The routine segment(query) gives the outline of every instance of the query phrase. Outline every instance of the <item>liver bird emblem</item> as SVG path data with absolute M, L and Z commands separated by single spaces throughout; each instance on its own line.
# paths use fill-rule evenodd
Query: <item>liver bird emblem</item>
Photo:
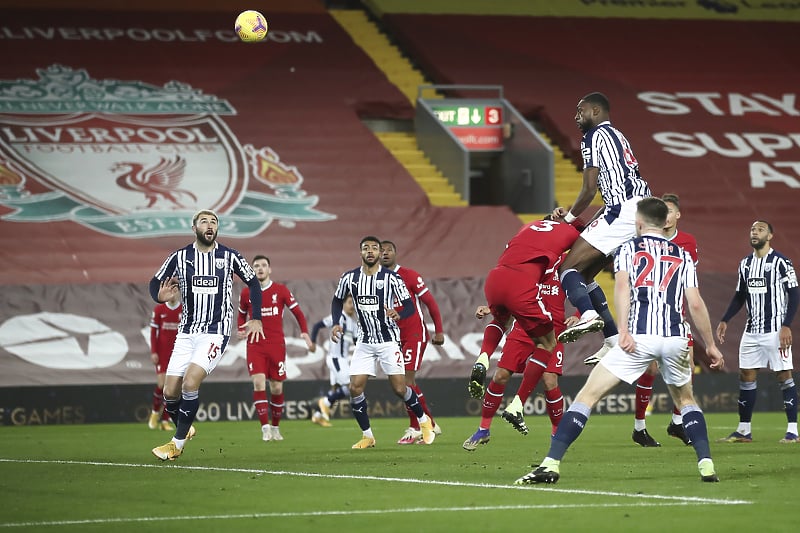
M 190 207 L 185 204 L 189 201 L 197 203 L 197 197 L 190 191 L 179 188 L 184 175 L 186 160 L 179 155 L 174 160 L 161 157 L 158 163 L 149 167 L 137 162 L 117 162 L 110 168 L 113 173 L 125 171 L 116 178 L 117 185 L 126 190 L 143 193 L 148 204 L 140 209 L 148 209 L 156 207 L 179 209 Z

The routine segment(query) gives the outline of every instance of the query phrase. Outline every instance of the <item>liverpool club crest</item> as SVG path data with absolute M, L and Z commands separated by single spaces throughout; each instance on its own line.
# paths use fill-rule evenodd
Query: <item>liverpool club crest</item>
M 55 65 L 37 71 L 39 80 L 0 80 L 0 204 L 13 210 L 2 219 L 22 223 L 70 220 L 107 234 L 133 238 L 186 234 L 191 213 L 205 207 L 226 215 L 226 237 L 248 237 L 256 235 L 274 221 L 289 226 L 298 221 L 328 221 L 336 217 L 313 209 L 319 198 L 300 189 L 304 178 L 296 167 L 284 164 L 272 148 L 242 145 L 223 120 L 237 111 L 226 101 L 175 81 L 159 87 L 138 81 L 93 80 L 86 71 Z

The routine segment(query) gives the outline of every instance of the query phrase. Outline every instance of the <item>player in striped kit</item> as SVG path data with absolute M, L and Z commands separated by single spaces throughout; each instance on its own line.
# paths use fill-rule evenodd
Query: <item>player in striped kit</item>
M 653 362 L 642 376 L 636 381 L 636 400 L 634 429 L 632 435 L 633 441 L 644 447 L 658 447 L 661 445 L 647 432 L 645 419 L 652 392 L 652 387 L 658 371 L 657 363 Z M 680 218 L 680 199 L 676 194 L 668 193 L 661 196 L 668 208 L 667 222 L 664 228 L 664 234 L 666 239 L 687 251 L 694 262 L 698 265 L 698 250 L 696 240 L 694 236 L 677 228 L 677 222 Z M 667 428 L 667 435 L 680 439 L 687 447 L 691 443 L 684 430 L 680 410 L 674 405 L 672 419 Z M 689 355 L 690 365 L 694 368 L 693 348 L 694 342 L 690 332 L 689 335 Z M 604 342 L 604 349 L 608 346 Z
M 179 331 L 167 370 L 164 390 L 165 408 L 176 425 L 176 433 L 171 441 L 152 450 L 153 454 L 161 460 L 174 460 L 182 454 L 185 442 L 196 434 L 192 423 L 199 407 L 199 388 L 204 379 L 214 370 L 224 353 L 234 324 L 234 301 L 232 297 L 233 279 L 234 273 L 251 288 L 251 303 L 254 310 L 253 319 L 245 323 L 243 328 L 249 340 L 256 340 L 264 337 L 261 321 L 261 292 L 255 273 L 240 253 L 217 242 L 219 218 L 212 210 L 201 210 L 193 216 L 192 227 L 196 237 L 194 242 L 170 254 L 150 281 L 149 288 L 152 298 L 159 303 L 170 300 L 179 291 L 183 307 Z
M 610 347 L 616 342 L 617 329 L 602 290 L 593 280 L 620 246 L 635 235 L 635 213 L 638 200 L 651 195 L 648 184 L 640 175 L 638 162 L 626 137 L 610 124 L 610 103 L 603 94 L 595 92 L 585 96 L 577 104 L 576 122 L 583 133 L 581 148 L 584 166 L 582 188 L 571 208 L 556 207 L 551 215 L 556 219 L 572 224 L 589 206 L 599 189 L 605 206 L 600 216 L 586 226 L 559 270 L 562 285 L 570 302 L 581 314 L 580 322 L 559 334 L 559 342 L 573 342 L 586 333 L 602 329 Z
M 752 442 L 751 422 L 757 391 L 756 379 L 758 370 L 767 367 L 774 371 L 782 392 L 787 421 L 786 435 L 778 442 L 785 443 L 798 443 L 797 410 L 797 389 L 792 376 L 793 365 L 791 348 L 792 340 L 791 324 L 797 310 L 800 293 L 796 274 L 791 261 L 769 245 L 773 235 L 772 224 L 759 219 L 750 227 L 750 243 L 754 251 L 740 262 L 736 292 L 716 331 L 720 343 L 724 342 L 728 322 L 746 303 L 747 309 L 747 319 L 739 350 L 739 426 L 729 436 L 718 440 L 724 442 Z
M 301 336 L 310 352 L 314 346 L 309 336 L 306 318 L 298 303 L 289 289 L 284 285 L 271 280 L 271 264 L 269 258 L 263 255 L 255 255 L 252 266 L 260 286 L 262 306 L 261 311 L 261 320 L 265 337 L 256 341 L 248 341 L 246 351 L 247 366 L 253 385 L 253 402 L 261 427 L 263 441 L 280 441 L 284 440 L 279 428 L 284 405 L 284 390 L 283 383 L 286 378 L 286 347 L 283 329 L 283 316 L 284 308 L 288 308 L 296 320 L 301 332 Z M 244 287 L 240 294 L 237 320 L 239 329 L 236 334 L 238 338 L 243 339 L 247 336 L 242 329 L 248 317 L 253 315 L 250 303 L 250 287 Z M 267 397 L 267 380 L 269 380 L 269 401 Z
M 359 323 L 359 333 L 357 345 L 350 364 L 350 391 L 352 411 L 362 431 L 362 438 L 351 447 L 357 449 L 373 448 L 376 442 L 370 425 L 367 402 L 364 392 L 368 377 L 376 375 L 376 364 L 380 363 L 382 370 L 387 376 L 393 391 L 418 418 L 422 434 L 422 443 L 431 444 L 435 438 L 431 419 L 425 414 L 414 390 L 406 384 L 404 360 L 400 347 L 400 331 L 396 321 L 410 316 L 414 311 L 414 306 L 407 288 L 398 275 L 380 264 L 381 241 L 373 236 L 367 236 L 360 241 L 361 267 L 345 272 L 341 277 L 331 303 L 331 313 L 334 325 L 331 329 L 331 341 L 339 342 L 343 328 L 339 325 L 345 297 L 352 295 Z M 403 306 L 399 313 L 394 306 Z
M 343 328 L 339 343 L 330 342 L 328 353 L 326 357 L 326 365 L 329 370 L 329 379 L 331 387 L 327 394 L 318 400 L 317 407 L 312 414 L 311 421 L 324 427 L 331 427 L 330 419 L 334 407 L 338 401 L 349 397 L 349 389 L 350 369 L 349 362 L 351 349 L 358 335 L 357 317 L 352 296 L 348 294 L 343 303 L 343 311 L 339 324 Z M 328 315 L 313 326 L 311 334 L 312 342 L 316 342 L 319 331 L 323 328 L 330 328 L 334 325 L 332 315 Z
M 667 215 L 667 205 L 658 198 L 646 198 L 637 203 L 636 224 L 638 237 L 624 244 L 615 260 L 615 298 L 619 311 L 617 325 L 620 332 L 618 344 L 595 366 L 585 384 L 565 413 L 551 442 L 548 454 L 537 468 L 516 480 L 516 484 L 556 483 L 560 476 L 560 463 L 569 446 L 580 436 L 596 403 L 621 381 L 632 383 L 640 377 L 651 361 L 656 360 L 673 400 L 681 409 L 686 431 L 696 452 L 701 479 L 705 482 L 719 482 L 711 457 L 705 419 L 693 396 L 688 353 L 688 333 L 683 314 L 684 296 L 695 325 L 706 345 L 712 368 L 721 368 L 724 363 L 722 355 L 714 344 L 713 334 L 706 307 L 699 292 L 694 264 L 688 252 L 662 237 Z
M 395 272 L 403 280 L 412 297 L 414 312 L 411 316 L 398 322 L 400 330 L 401 348 L 404 357 L 406 384 L 414 390 L 425 413 L 431 418 L 435 434 L 441 434 L 441 429 L 436 423 L 428 407 L 424 396 L 416 381 L 416 374 L 421 365 L 428 341 L 435 345 L 443 345 L 444 337 L 441 314 L 438 305 L 421 275 L 414 270 L 396 263 L 396 246 L 392 241 L 384 240 L 381 244 L 381 265 Z M 414 444 L 422 437 L 417 417 L 412 411 L 408 409 L 409 425 L 397 444 Z M 434 324 L 434 334 L 431 339 L 426 326 L 420 302 L 426 306 Z

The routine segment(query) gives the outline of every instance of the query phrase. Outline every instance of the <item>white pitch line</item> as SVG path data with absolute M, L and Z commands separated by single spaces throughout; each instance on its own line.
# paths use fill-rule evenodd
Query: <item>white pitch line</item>
M 544 490 L 541 486 L 537 487 L 513 485 L 429 480 L 361 475 L 331 474 L 325 474 L 306 472 L 274 471 L 259 469 L 229 468 L 176 465 L 119 463 L 61 460 L 8 459 L 0 457 L 0 462 L 5 462 L 39 464 L 57 464 L 99 466 L 126 468 L 152 468 L 215 472 L 244 473 L 261 475 L 307 477 L 312 478 L 364 480 L 474 488 L 487 488 L 519 490 Z M 653 494 L 629 493 L 575 489 L 559 489 L 549 486 L 545 490 L 553 492 L 650 500 L 661 500 L 683 504 L 707 503 L 722 505 L 741 505 L 752 504 L 752 501 L 688 496 L 674 496 Z
M 272 518 L 315 517 L 365 515 L 380 515 L 390 513 L 445 512 L 512 510 L 541 510 L 605 508 L 656 507 L 683 506 L 700 505 L 701 502 L 684 501 L 686 502 L 674 502 L 654 503 L 642 502 L 630 504 L 574 504 L 510 505 L 462 507 L 410 508 L 325 511 L 285 512 L 240 514 L 208 515 L 198 516 L 194 515 L 158 517 L 102 518 L 78 520 L 65 520 L 30 522 L 14 522 L 0 523 L 0 528 L 57 526 L 157 522 L 176 521 L 218 520 L 237 519 Z

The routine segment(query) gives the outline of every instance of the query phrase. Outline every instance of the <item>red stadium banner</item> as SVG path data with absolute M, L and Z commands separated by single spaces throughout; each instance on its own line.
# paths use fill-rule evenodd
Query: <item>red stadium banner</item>
M 611 122 L 627 136 L 655 195 L 674 192 L 682 196 L 682 229 L 697 235 L 702 272 L 733 272 L 739 259 L 749 253 L 748 230 L 755 218 L 767 218 L 776 228 L 774 247 L 800 262 L 800 227 L 796 223 L 796 205 L 800 197 L 800 100 L 797 89 L 800 84 L 800 56 L 788 53 L 797 39 L 795 23 L 761 22 L 602 19 L 602 34 L 583 36 L 582 29 L 599 21 L 581 18 L 388 14 L 383 18 L 399 41 L 438 84 L 502 84 L 506 98 L 526 117 L 537 121 L 578 166 L 581 134 L 574 121 L 577 100 L 594 90 L 606 93 L 611 103 Z M 470 61 L 463 61 L 464 45 L 469 42 Z M 573 198 L 558 199 L 566 206 Z

